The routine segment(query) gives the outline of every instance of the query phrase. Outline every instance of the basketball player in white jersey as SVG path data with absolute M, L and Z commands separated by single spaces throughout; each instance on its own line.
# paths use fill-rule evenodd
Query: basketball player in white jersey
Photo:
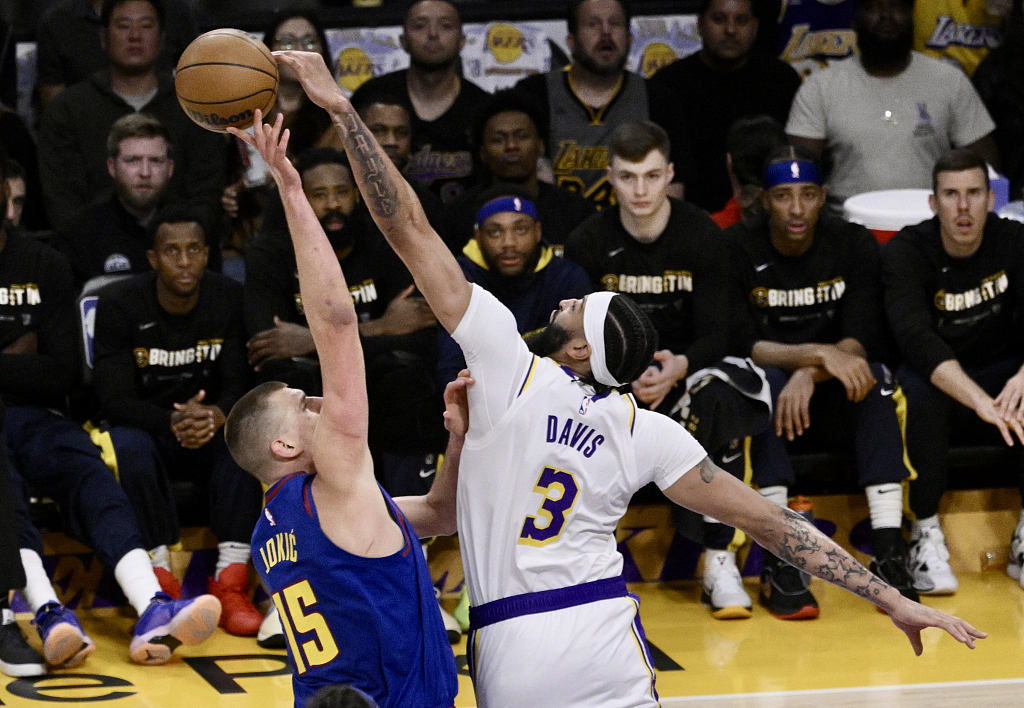
M 429 225 L 412 191 L 346 100 L 318 54 L 278 52 L 278 61 L 294 69 L 311 99 L 329 111 L 344 141 L 359 187 L 377 223 L 412 274 L 437 317 L 463 349 L 476 383 L 470 391 L 470 424 L 463 452 L 458 494 L 459 533 L 471 602 L 471 670 L 481 708 L 537 706 L 626 708 L 658 706 L 653 670 L 639 622 L 637 599 L 626 591 L 615 539 L 615 527 L 635 490 L 654 480 L 671 500 L 741 529 L 787 562 L 864 597 L 886 611 L 920 655 L 922 628 L 940 627 L 970 647 L 985 634 L 959 619 L 907 600 L 793 511 L 777 506 L 712 464 L 698 444 L 670 418 L 637 408 L 633 398 L 615 388 L 634 379 L 647 367 L 655 347 L 653 327 L 635 304 L 624 296 L 597 292 L 581 300 L 565 300 L 538 341 L 542 356 L 532 353 L 519 335 L 512 314 L 484 289 L 470 285 L 444 243 Z M 254 144 L 262 151 L 279 140 L 279 127 L 262 126 L 258 115 Z

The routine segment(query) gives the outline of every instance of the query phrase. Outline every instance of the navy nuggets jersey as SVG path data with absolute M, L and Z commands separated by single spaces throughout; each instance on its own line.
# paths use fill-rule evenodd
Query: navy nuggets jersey
M 352 685 L 372 697 L 381 708 L 448 708 L 453 705 L 458 686 L 454 658 L 440 617 L 431 580 L 420 546 L 403 514 L 382 488 L 382 493 L 407 542 L 400 552 L 381 558 L 364 558 L 339 549 L 321 530 L 311 488 L 315 475 L 297 473 L 279 481 L 267 492 L 264 512 L 256 526 L 252 537 L 252 557 L 258 572 L 279 610 L 293 667 L 293 685 L 296 708 L 301 708 L 323 686 L 340 683 Z

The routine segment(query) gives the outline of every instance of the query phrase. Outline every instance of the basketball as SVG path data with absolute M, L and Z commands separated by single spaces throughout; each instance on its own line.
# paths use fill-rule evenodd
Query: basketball
M 277 65 L 269 49 L 262 43 L 235 29 L 216 29 L 199 36 L 183 52 L 176 69 L 175 88 L 179 102 L 186 114 L 201 127 L 214 132 L 225 132 L 228 127 L 243 129 L 252 125 L 256 108 L 265 114 L 276 102 L 279 78 Z

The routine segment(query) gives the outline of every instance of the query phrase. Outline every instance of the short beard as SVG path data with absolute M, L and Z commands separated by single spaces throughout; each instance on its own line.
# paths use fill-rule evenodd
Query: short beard
M 448 59 L 432 61 L 425 61 L 417 59 L 410 55 L 410 66 L 424 73 L 440 73 L 450 70 L 458 58 L 458 54 L 455 56 Z
M 591 73 L 603 77 L 611 77 L 620 74 L 623 70 L 628 60 L 628 52 L 623 54 L 623 56 L 613 64 L 609 66 L 598 64 L 593 58 L 581 51 L 578 51 L 573 54 L 573 60 Z
M 548 357 L 560 350 L 570 339 L 569 333 L 562 327 L 554 323 L 551 323 L 525 340 L 529 350 L 537 356 Z
M 150 194 L 148 197 L 138 197 L 128 188 L 118 182 L 115 182 L 115 189 L 118 197 L 125 207 L 132 211 L 143 214 L 150 212 L 156 208 L 160 203 L 166 190 L 166 185 Z
M 867 32 L 858 32 L 858 44 L 862 63 L 866 68 L 888 70 L 900 68 L 905 64 L 910 56 L 913 46 L 913 28 L 912 26 L 894 39 L 879 40 Z

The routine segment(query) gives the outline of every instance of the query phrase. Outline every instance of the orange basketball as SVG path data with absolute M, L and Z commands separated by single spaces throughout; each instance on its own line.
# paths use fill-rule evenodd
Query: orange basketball
M 185 49 L 177 65 L 175 87 L 179 102 L 186 114 L 201 127 L 216 132 L 226 132 L 227 127 L 246 128 L 253 124 L 255 110 L 259 109 L 265 114 L 276 102 L 279 78 L 277 65 L 269 49 L 262 43 L 235 29 L 217 29 L 199 36 Z

